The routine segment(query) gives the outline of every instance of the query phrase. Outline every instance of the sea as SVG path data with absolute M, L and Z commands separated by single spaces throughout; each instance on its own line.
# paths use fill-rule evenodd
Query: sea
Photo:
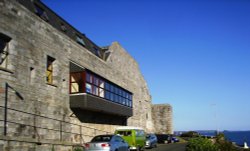
M 227 140 L 236 144 L 240 146 L 243 146 L 245 141 L 250 147 L 250 131 L 230 131 L 224 130 L 226 131 L 220 131 L 221 134 L 222 132 L 225 136 L 226 140 Z M 202 130 L 201 131 L 199 130 L 200 131 L 195 131 L 197 132 L 201 135 L 210 136 L 215 136 L 217 133 L 217 131 L 211 130 L 206 131 Z

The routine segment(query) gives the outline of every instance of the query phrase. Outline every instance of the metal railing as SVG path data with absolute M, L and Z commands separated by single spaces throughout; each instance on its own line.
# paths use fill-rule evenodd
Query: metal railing
M 3 135 L 6 136 L 11 136 L 13 135 L 13 131 L 10 132 L 12 133 L 8 133 L 8 128 L 12 128 L 7 124 L 12 124 L 17 125 L 20 127 L 29 127 L 33 128 L 33 134 L 28 134 L 34 137 L 32 138 L 38 138 L 38 140 L 42 140 L 42 139 L 46 140 L 46 138 L 41 138 L 42 134 L 39 134 L 38 130 L 46 130 L 54 133 L 52 133 L 46 132 L 46 137 L 50 135 L 54 137 L 57 136 L 58 140 L 62 142 L 65 142 L 64 135 L 68 134 L 65 138 L 70 139 L 72 135 L 76 137 L 76 135 L 80 137 L 81 142 L 85 142 L 83 140 L 84 135 L 86 137 L 92 137 L 98 134 L 109 134 L 110 132 L 91 127 L 78 124 L 77 124 L 63 120 L 56 119 L 51 117 L 41 115 L 13 108 L 8 107 L 8 88 L 12 88 L 15 92 L 16 90 L 11 87 L 6 83 L 5 95 L 5 99 L 4 106 L 0 105 L 0 106 L 3 110 L 3 119 L 0 119 L 0 122 L 3 122 Z M 41 124 L 38 126 L 37 122 L 39 118 L 45 119 L 42 121 L 51 120 L 52 120 L 54 124 L 52 128 L 47 125 L 48 123 Z M 9 112 L 15 112 L 19 114 L 25 114 L 27 116 L 21 116 L 19 115 L 19 119 L 14 119 L 14 117 L 12 116 L 8 116 L 12 113 Z M 26 118 L 28 117 L 34 120 L 33 124 L 29 124 L 31 123 L 29 122 L 26 123 L 21 121 Z M 92 130 L 92 134 L 87 134 L 83 133 L 83 132 L 84 127 L 88 131 Z M 72 130 L 74 126 L 79 128 L 78 132 L 73 132 L 77 129 Z M 21 99 L 23 99 L 21 95 L 17 92 L 15 93 L 20 96 Z M 16 131 L 17 135 L 14 136 L 18 136 L 18 131 L 17 133 Z M 66 128 L 69 130 L 64 130 Z M 17 114 L 12 114 L 15 115 Z
M 63 135 L 63 133 L 71 134 L 76 135 L 80 135 L 81 138 L 83 138 L 83 136 L 93 137 L 94 136 L 99 132 L 106 134 L 109 134 L 110 132 L 102 130 L 97 129 L 92 127 L 82 125 L 73 123 L 66 121 L 61 120 L 36 114 L 28 112 L 15 109 L 7 107 L 7 109 L 8 111 L 12 111 L 29 115 L 34 117 L 34 119 L 37 119 L 37 117 L 46 119 L 48 120 L 52 120 L 60 123 L 58 128 L 49 128 L 42 125 L 38 126 L 37 125 L 25 124 L 21 122 L 16 121 L 12 121 L 11 119 L 4 120 L 0 119 L 1 122 L 4 122 L 19 125 L 25 126 L 32 127 L 35 129 L 42 129 L 50 131 L 53 131 L 59 133 L 59 140 L 62 141 Z M 79 133 L 68 131 L 63 130 L 63 125 L 64 127 L 71 126 L 75 126 L 79 127 Z M 83 128 L 87 128 L 88 129 L 93 130 L 94 134 L 92 135 L 84 134 L 82 131 Z M 7 126 L 2 128 L 6 129 L 6 135 L 8 135 L 7 127 L 9 126 L 5 125 Z M 0 106 L 0 108 L 5 108 L 4 106 Z M 8 112 L 6 113 L 8 114 Z

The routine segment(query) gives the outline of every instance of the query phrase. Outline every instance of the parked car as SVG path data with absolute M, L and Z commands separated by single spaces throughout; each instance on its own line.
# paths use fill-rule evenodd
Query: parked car
M 147 134 L 146 139 L 146 143 L 145 147 L 148 148 L 158 147 L 157 146 L 157 140 L 158 142 L 156 135 L 154 134 Z
M 171 134 L 156 134 L 157 140 L 158 138 L 158 143 L 164 143 L 165 144 L 170 143 L 174 143 L 179 142 L 179 139 L 175 137 Z
M 171 135 L 165 134 L 156 134 L 156 136 L 159 144 L 160 143 L 164 143 L 164 144 L 172 142 L 171 141 Z
M 179 142 L 179 139 L 175 137 L 172 137 L 171 140 L 172 140 L 171 143 L 174 143 Z
M 145 148 L 146 136 L 146 135 L 143 129 L 141 128 L 135 127 L 126 126 L 122 127 L 118 127 L 115 132 L 115 134 L 120 135 L 129 145 L 131 150 L 143 150 Z
M 85 144 L 85 151 L 129 151 L 129 147 L 128 143 L 126 143 L 124 139 L 121 137 L 117 135 L 97 135 L 99 136 L 95 136 L 90 142 Z

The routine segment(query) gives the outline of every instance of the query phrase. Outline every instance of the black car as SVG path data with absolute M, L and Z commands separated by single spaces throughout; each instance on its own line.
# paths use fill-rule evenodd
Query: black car
M 179 142 L 179 139 L 170 134 L 156 134 L 157 140 L 158 138 L 158 143 L 162 143 L 165 144 L 170 143 L 174 143 Z

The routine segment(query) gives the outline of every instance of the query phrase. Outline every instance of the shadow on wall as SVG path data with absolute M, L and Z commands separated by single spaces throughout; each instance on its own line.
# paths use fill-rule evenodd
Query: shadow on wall
M 123 125 L 126 126 L 127 124 L 127 118 L 125 117 L 109 114 L 104 113 L 100 112 L 91 111 L 79 109 L 76 108 L 72 110 L 75 115 L 81 122 L 86 123 L 103 124 L 119 125 Z

